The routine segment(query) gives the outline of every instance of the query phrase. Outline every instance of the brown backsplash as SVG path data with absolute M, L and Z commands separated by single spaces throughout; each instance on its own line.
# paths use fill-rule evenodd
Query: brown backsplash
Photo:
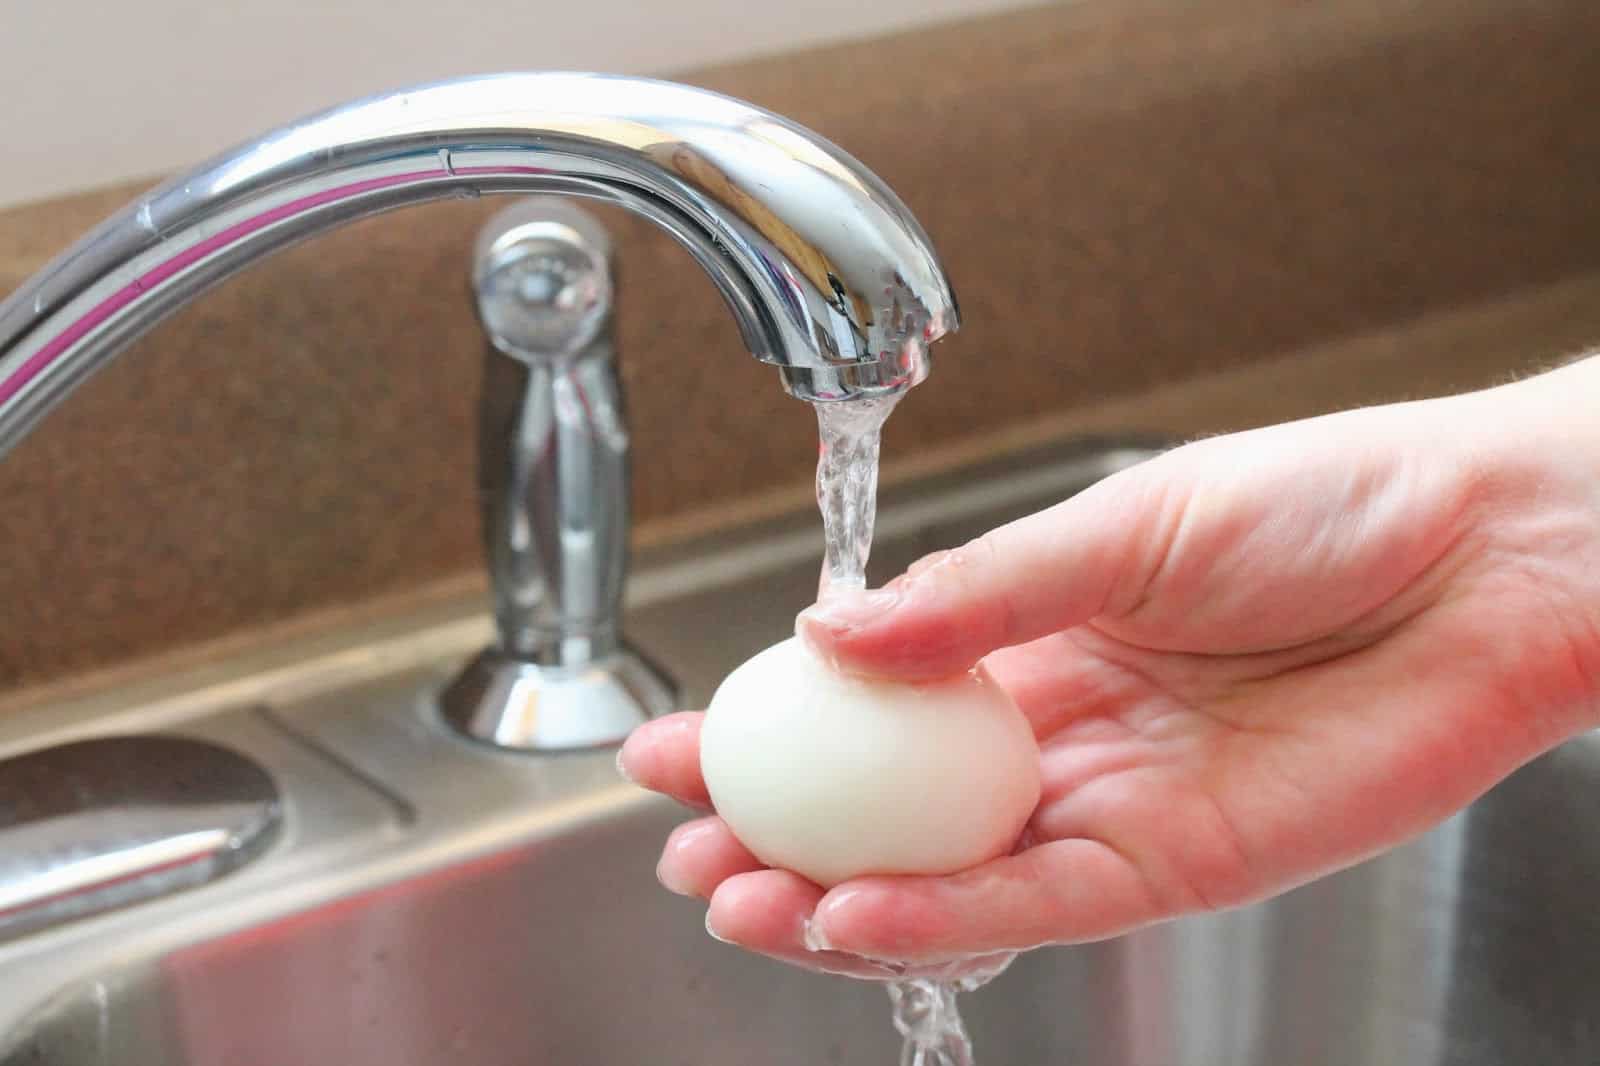
M 1086 1 L 700 72 L 682 79 L 751 99 L 820 130 L 877 169 L 921 217 L 953 272 L 967 326 L 938 349 L 934 378 L 899 408 L 886 439 L 891 458 L 1035 418 L 1600 269 L 1599 9 L 1587 0 L 1326 0 L 1218 0 L 1183 5 Z M 0 688 L 39 681 L 421 585 L 479 566 L 471 455 L 481 339 L 470 310 L 465 272 L 471 240 L 492 202 L 442 204 L 363 222 L 275 257 L 168 320 L 84 388 L 0 466 Z M 814 454 L 810 411 L 781 393 L 774 372 L 743 356 L 732 321 L 687 255 L 645 223 L 607 211 L 620 249 L 619 339 L 632 408 L 638 517 L 648 524 L 808 477 Z M 125 187 L 0 212 L 0 291 L 6 291 L 139 189 Z

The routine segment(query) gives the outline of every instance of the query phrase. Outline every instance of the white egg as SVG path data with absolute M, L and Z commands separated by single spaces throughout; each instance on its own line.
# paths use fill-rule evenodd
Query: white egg
M 867 874 L 950 874 L 1010 852 L 1037 803 L 1040 788 L 1038 750 L 1029 725 L 1009 696 L 979 671 L 931 683 L 905 684 L 855 678 L 836 671 L 796 638 L 761 651 L 730 674 L 712 697 L 701 732 L 701 768 L 714 805 L 742 843 L 765 863 L 796 872 L 826 887 Z

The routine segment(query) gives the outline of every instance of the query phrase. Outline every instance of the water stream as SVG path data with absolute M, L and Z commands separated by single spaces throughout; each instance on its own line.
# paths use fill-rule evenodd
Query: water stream
M 817 496 L 824 523 L 825 553 L 819 599 L 836 589 L 865 588 L 865 568 L 870 552 L 875 518 L 881 430 L 899 397 L 893 396 L 876 399 L 816 404 L 820 443 L 817 477 Z M 900 1066 L 973 1066 L 972 1046 L 957 1006 L 957 992 L 983 982 L 905 979 L 889 983 L 888 990 L 893 1009 L 893 1024 L 903 1037 Z
M 881 431 L 899 396 L 816 404 L 820 442 L 816 484 L 818 502 L 824 525 L 825 551 L 821 595 L 834 588 L 865 588 L 865 567 L 871 548 L 875 517 Z

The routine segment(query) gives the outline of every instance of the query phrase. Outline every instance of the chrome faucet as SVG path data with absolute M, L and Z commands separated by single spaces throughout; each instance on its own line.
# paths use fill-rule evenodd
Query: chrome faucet
M 619 740 L 644 719 L 675 708 L 675 688 L 661 671 L 622 641 L 620 618 L 629 531 L 629 440 L 611 332 L 613 291 L 609 238 L 600 222 L 562 198 L 535 197 L 502 210 L 487 222 L 477 242 L 472 273 L 478 313 L 489 341 L 480 403 L 479 478 L 484 536 L 498 640 L 470 663 L 439 696 L 445 719 L 469 736 L 501 747 L 540 750 L 581 748 Z
M 929 343 L 958 326 L 957 305 L 931 243 L 903 203 L 876 176 L 840 149 L 791 121 L 727 97 L 671 83 L 591 74 L 527 73 L 472 77 L 375 97 L 323 113 L 266 135 L 158 188 L 102 224 L 0 303 L 0 456 L 9 450 L 78 384 L 161 318 L 217 282 L 273 250 L 364 216 L 427 200 L 486 193 L 542 192 L 594 198 L 624 206 L 656 222 L 686 246 L 721 291 L 753 356 L 778 367 L 784 389 L 803 400 L 830 402 L 902 392 L 927 376 Z M 547 649 L 523 655 L 534 662 L 560 655 Z

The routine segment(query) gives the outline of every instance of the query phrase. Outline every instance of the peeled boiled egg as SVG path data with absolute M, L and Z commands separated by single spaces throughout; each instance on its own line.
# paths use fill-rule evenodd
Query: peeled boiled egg
M 1037 802 L 1040 788 L 1038 750 L 1028 722 L 1007 694 L 979 670 L 932 683 L 899 683 L 853 677 L 835 670 L 796 637 L 764 650 L 734 670 L 717 690 L 703 719 L 700 764 L 713 804 L 739 840 L 767 865 L 791 870 L 825 887 L 868 874 L 951 874 L 1011 852 Z

